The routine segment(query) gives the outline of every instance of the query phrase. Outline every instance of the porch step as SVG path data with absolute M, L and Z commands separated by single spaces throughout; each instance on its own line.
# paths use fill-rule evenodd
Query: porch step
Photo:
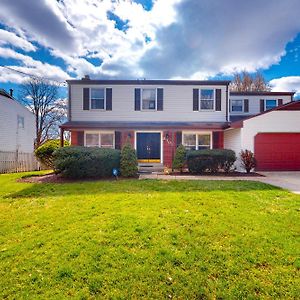
M 163 172 L 164 168 L 163 164 L 159 163 L 139 163 L 138 168 L 139 173 L 156 173 Z

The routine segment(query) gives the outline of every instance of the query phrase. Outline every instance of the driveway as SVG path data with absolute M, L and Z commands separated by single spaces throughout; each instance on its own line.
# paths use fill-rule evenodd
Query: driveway
M 300 172 L 296 171 L 298 172 L 259 172 L 267 177 L 259 179 L 259 181 L 263 182 L 289 190 L 297 194 L 300 194 Z

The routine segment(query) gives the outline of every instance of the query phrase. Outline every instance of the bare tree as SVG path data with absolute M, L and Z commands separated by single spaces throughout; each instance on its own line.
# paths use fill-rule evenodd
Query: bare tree
M 246 71 L 243 71 L 241 74 L 237 73 L 235 74 L 230 86 L 230 90 L 233 91 L 241 92 L 246 91 L 270 91 L 270 87 L 263 76 L 260 72 L 255 73 L 257 74 L 252 75 Z
M 21 101 L 33 112 L 35 116 L 36 136 L 35 148 L 39 147 L 42 144 L 48 139 L 53 138 L 57 138 L 59 133 L 59 124 L 65 119 L 66 113 L 66 104 L 58 97 L 59 91 L 59 86 L 45 80 L 36 78 L 31 78 L 22 85 L 20 94 L 21 96 Z

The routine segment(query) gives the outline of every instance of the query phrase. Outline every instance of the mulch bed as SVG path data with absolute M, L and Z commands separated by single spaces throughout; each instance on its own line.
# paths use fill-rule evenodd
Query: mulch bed
M 186 173 L 174 172 L 169 174 L 169 175 L 180 176 L 200 176 L 223 177 L 265 177 L 264 175 L 254 172 L 252 172 L 248 174 L 244 172 L 239 172 L 235 171 L 233 172 L 226 173 L 222 172 L 212 173 L 194 174 L 191 174 L 187 172 Z

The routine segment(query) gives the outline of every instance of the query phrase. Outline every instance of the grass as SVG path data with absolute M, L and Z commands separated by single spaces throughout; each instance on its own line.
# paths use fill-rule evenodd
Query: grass
M 99 299 L 269 299 L 273 298 L 296 299 L 300 294 L 300 220 L 300 196 L 261 183 L 240 181 L 143 181 L 131 180 L 58 184 L 36 184 L 15 182 L 24 174 L 0 175 L 0 299 Z

